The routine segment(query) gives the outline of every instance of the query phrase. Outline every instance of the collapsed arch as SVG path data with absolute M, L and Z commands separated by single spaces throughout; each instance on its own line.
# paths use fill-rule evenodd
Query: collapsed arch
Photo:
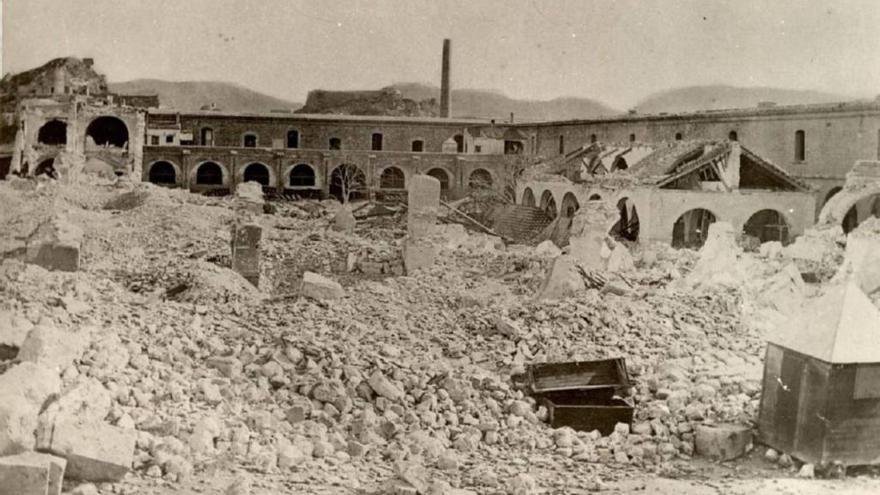
M 67 124 L 57 119 L 53 119 L 45 123 L 38 131 L 38 142 L 42 144 L 51 145 L 64 145 L 67 141 Z
M 687 211 L 677 218 L 673 226 L 673 233 L 672 246 L 675 248 L 686 248 L 697 249 L 703 246 L 708 235 L 709 225 L 716 221 L 716 217 L 711 211 L 700 208 L 696 208 Z
M 638 212 L 634 202 L 629 197 L 624 197 L 619 199 L 616 206 L 618 211 L 618 219 L 612 227 L 610 233 L 616 238 L 635 242 L 638 241 L 640 232 L 640 225 Z
M 551 219 L 555 219 L 558 215 L 557 205 L 550 190 L 545 190 L 541 197 L 540 203 L 540 207 Z
M 763 209 L 752 214 L 744 225 L 743 229 L 743 233 L 752 237 L 759 239 L 761 243 L 772 241 L 778 241 L 784 244 L 788 244 L 789 240 L 789 231 L 790 227 L 783 214 L 777 210 L 769 209 Z
M 536 206 L 536 202 L 534 194 L 530 188 L 526 187 L 523 192 L 521 203 L 526 206 Z
M 568 218 L 572 218 L 580 206 L 578 200 L 572 192 L 567 192 L 564 196 L 560 206 L 560 213 L 564 216 Z
M 126 124 L 119 118 L 112 116 L 102 116 L 91 121 L 87 128 L 86 133 L 87 138 L 91 138 L 95 145 L 121 148 L 125 147 L 129 140 L 129 133 Z

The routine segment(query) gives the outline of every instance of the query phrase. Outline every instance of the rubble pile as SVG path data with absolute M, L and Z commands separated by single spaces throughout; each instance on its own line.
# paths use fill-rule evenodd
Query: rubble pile
M 593 285 L 575 270 L 579 285 L 557 299 L 536 297 L 556 265 L 569 256 L 550 246 L 507 246 L 493 235 L 468 233 L 459 225 L 440 225 L 431 233 L 437 245 L 434 262 L 403 276 L 404 216 L 383 216 L 372 231 L 361 218 L 350 232 L 332 229 L 335 211 L 318 203 L 284 204 L 273 214 L 253 214 L 249 219 L 262 227 L 260 289 L 229 268 L 230 232 L 236 217 L 235 198 L 208 198 L 146 186 L 97 187 L 80 206 L 66 198 L 85 197 L 83 185 L 66 185 L 58 206 L 39 191 L 18 191 L 0 182 L 0 198 L 10 197 L 6 218 L 21 219 L 31 210 L 48 219 L 62 208 L 68 221 L 83 231 L 78 271 L 52 271 L 10 256 L 0 267 L 0 371 L 0 380 L 16 380 L 17 373 L 46 377 L 35 390 L 16 388 L 20 410 L 0 410 L 0 428 L 4 417 L 20 418 L 15 429 L 0 430 L 13 446 L 4 455 L 38 451 L 54 458 L 0 458 L 0 477 L 11 464 L 50 480 L 51 466 L 66 464 L 65 486 L 96 482 L 102 492 L 135 493 L 145 486 L 178 486 L 210 479 L 220 471 L 239 473 L 240 479 L 222 481 L 235 493 L 245 493 L 253 478 L 262 477 L 275 488 L 299 480 L 302 485 L 401 493 L 535 493 L 539 486 L 596 487 L 634 471 L 674 470 L 701 449 L 727 459 L 732 445 L 748 447 L 739 432 L 726 440 L 714 432 L 751 424 L 756 413 L 763 346 L 762 330 L 740 317 L 756 289 L 727 284 L 705 284 L 688 291 L 671 282 L 687 277 L 699 256 L 654 246 L 623 253 L 612 274 L 607 263 L 591 272 Z M 546 426 L 547 410 L 528 395 L 519 377 L 529 363 L 595 359 L 624 356 L 636 383 L 626 394 L 637 412 L 632 427 L 622 424 L 610 435 Z M 528 470 L 557 470 L 566 469 L 566 479 L 535 478 Z M 32 225 L 12 221 L 10 236 L 29 233 Z M 782 257 L 768 268 L 768 273 L 786 273 Z M 747 271 L 755 255 L 738 253 Z M 611 283 L 627 287 L 624 292 L 605 289 Z M 606 243 L 610 253 L 628 248 Z

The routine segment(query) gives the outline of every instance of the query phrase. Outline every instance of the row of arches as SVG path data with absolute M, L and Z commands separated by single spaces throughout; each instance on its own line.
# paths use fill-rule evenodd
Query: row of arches
M 213 127 L 204 127 L 200 129 L 199 135 L 200 139 L 199 143 L 203 146 L 215 146 L 215 133 Z M 241 135 L 241 142 L 243 147 L 256 148 L 259 144 L 259 134 L 253 131 L 248 131 Z M 292 129 L 287 131 L 285 145 L 286 148 L 295 149 L 300 147 L 300 131 Z M 376 151 L 382 151 L 384 148 L 384 136 L 380 133 L 372 133 L 371 138 L 371 150 Z M 336 137 L 330 137 L 328 140 L 328 149 L 333 150 L 341 150 L 343 146 L 342 138 Z M 424 152 L 424 139 L 413 139 L 410 144 L 411 151 L 416 152 Z
M 697 249 L 705 243 L 709 225 L 717 220 L 716 215 L 707 209 L 695 208 L 686 211 L 677 217 L 672 227 L 672 246 L 676 248 L 688 248 Z M 752 214 L 743 226 L 742 234 L 755 238 L 760 242 L 780 241 L 787 245 L 789 241 L 789 225 L 784 215 L 778 211 L 771 209 L 762 209 Z M 573 192 L 565 192 L 558 209 L 556 200 L 550 190 L 544 190 L 538 202 L 532 189 L 527 187 L 523 191 L 521 204 L 539 208 L 552 219 L 560 215 L 569 218 L 573 217 L 581 206 Z M 640 230 L 639 214 L 635 204 L 629 197 L 623 197 L 618 200 L 616 206 L 618 214 L 617 220 L 611 228 L 609 234 L 620 240 L 625 240 L 635 242 L 639 240 Z M 595 193 L 590 195 L 589 201 L 602 201 L 601 195 Z M 880 217 L 880 195 L 877 197 L 877 212 Z
M 101 116 L 92 120 L 87 127 L 85 135 L 87 143 L 93 143 L 97 146 L 124 148 L 129 141 L 129 133 L 128 128 L 122 120 L 113 116 Z M 58 119 L 52 119 L 41 126 L 37 132 L 37 142 L 46 145 L 67 145 L 67 123 Z
M 342 164 L 331 171 L 330 184 L 330 195 L 341 196 L 347 188 L 353 192 L 366 190 L 366 176 L 360 168 L 351 164 Z M 226 184 L 224 167 L 215 161 L 204 161 L 197 166 L 194 176 L 195 184 L 201 186 L 217 186 Z M 179 183 L 179 170 L 172 162 L 160 160 L 149 165 L 148 177 L 149 182 L 162 185 L 173 185 Z M 305 163 L 293 166 L 287 173 L 287 185 L 294 188 L 301 187 L 313 187 L 317 185 L 315 168 Z M 244 182 L 255 181 L 266 187 L 271 186 L 272 174 L 268 166 L 259 162 L 253 162 L 243 167 L 242 178 Z M 405 189 L 406 185 L 405 173 L 400 167 L 390 166 L 383 169 L 379 177 L 379 189 Z M 476 169 L 470 173 L 468 184 L 471 189 L 491 187 L 493 183 L 492 174 L 487 169 Z M 442 168 L 436 167 L 426 171 L 427 175 L 434 177 L 441 183 L 441 191 L 448 191 L 450 184 L 450 173 Z

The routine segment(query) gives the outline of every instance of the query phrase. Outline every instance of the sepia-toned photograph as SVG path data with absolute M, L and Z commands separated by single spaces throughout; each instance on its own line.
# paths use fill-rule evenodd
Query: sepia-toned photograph
M 0 0 L 0 495 L 627 495 L 872 495 L 880 493 L 880 2 L 864 0 Z

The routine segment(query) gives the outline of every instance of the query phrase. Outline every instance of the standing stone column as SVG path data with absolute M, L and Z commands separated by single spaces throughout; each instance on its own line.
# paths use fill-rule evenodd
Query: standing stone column
M 408 202 L 407 235 L 404 246 L 404 266 L 408 274 L 416 270 L 432 266 L 438 248 L 431 238 L 439 209 L 440 193 L 440 182 L 435 178 L 425 175 L 415 175 L 409 180 L 408 191 Z
M 232 237 L 232 269 L 241 275 L 255 286 L 259 287 L 261 248 L 262 226 L 252 223 L 241 225 L 237 224 L 233 226 Z

